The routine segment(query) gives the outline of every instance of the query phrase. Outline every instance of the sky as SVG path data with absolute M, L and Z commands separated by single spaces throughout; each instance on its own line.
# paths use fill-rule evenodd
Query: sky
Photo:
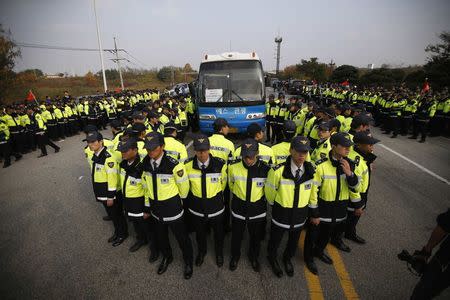
M 159 68 L 166 65 L 184 66 L 188 62 L 196 70 L 204 54 L 215 54 L 229 51 L 248 52 L 256 51 L 261 59 L 265 70 L 275 70 L 276 45 L 273 38 L 279 34 L 284 38 L 281 47 L 281 68 L 311 57 L 318 57 L 319 61 L 329 63 L 332 59 L 337 65 L 348 64 L 365 67 L 372 62 L 376 67 L 384 64 L 403 66 L 426 63 L 427 53 L 423 50 L 428 44 L 438 42 L 438 34 L 445 30 L 450 31 L 450 0 L 389 0 L 294 1 L 274 0 L 268 1 L 230 0 L 224 1 L 208 0 L 96 0 L 97 11 L 103 48 L 114 48 L 113 37 L 117 38 L 118 47 L 127 50 L 135 59 L 123 54 L 130 62 L 124 61 L 125 65 L 134 68 Z M 0 0 L 0 22 L 4 29 L 9 29 L 15 42 L 81 48 L 98 48 L 93 0 Z M 19 71 L 30 68 L 37 68 L 51 74 L 58 72 L 82 75 L 89 71 L 97 71 L 101 69 L 99 52 L 66 51 L 28 48 L 21 48 L 22 57 L 17 60 L 15 69 Z M 105 68 L 115 68 L 112 54 L 104 53 Z

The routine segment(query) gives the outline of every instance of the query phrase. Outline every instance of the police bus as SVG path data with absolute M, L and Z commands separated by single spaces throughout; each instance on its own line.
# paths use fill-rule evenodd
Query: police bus
M 261 61 L 255 52 L 247 53 L 228 52 L 216 55 L 205 55 L 200 65 L 196 93 L 196 101 L 200 130 L 206 133 L 211 133 L 213 130 L 213 123 L 216 118 L 225 118 L 229 124 L 231 133 L 245 132 L 248 125 L 253 122 L 258 122 L 263 128 L 265 125 L 265 93 L 264 74 Z

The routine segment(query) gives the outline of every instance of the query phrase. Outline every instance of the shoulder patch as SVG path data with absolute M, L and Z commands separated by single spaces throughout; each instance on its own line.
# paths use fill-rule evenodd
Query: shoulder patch
M 108 164 L 108 167 L 113 168 L 115 163 L 113 162 L 108 162 L 107 166 Z
M 354 161 L 357 166 L 359 165 L 360 160 L 360 156 L 356 156 Z
M 178 171 L 177 170 L 177 174 L 180 178 L 181 177 L 184 175 L 184 170 L 183 169 Z
M 327 154 L 323 152 L 320 153 L 320 158 L 322 159 L 327 158 Z
M 327 142 L 326 141 L 323 145 L 323 148 L 327 148 L 328 146 Z
M 316 166 L 328 160 L 328 158 L 326 157 L 323 158 L 315 162 L 315 164 Z

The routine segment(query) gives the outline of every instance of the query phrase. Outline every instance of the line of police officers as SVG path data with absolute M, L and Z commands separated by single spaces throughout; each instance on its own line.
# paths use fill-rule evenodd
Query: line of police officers
M 360 244 L 366 243 L 356 232 L 357 223 L 366 206 L 372 164 L 376 157 L 373 153 L 373 145 L 379 141 L 372 137 L 369 128 L 373 118 L 363 109 L 353 111 L 350 116 L 341 115 L 337 108 L 318 106 L 312 103 L 304 109 L 299 101 L 290 101 L 287 112 L 288 118 L 275 124 L 268 120 L 278 143 L 270 147 L 264 144 L 264 131 L 256 122 L 248 126 L 248 137 L 237 149 L 227 137 L 229 126 L 226 120 L 220 118 L 214 121 L 214 134 L 209 137 L 197 133 L 193 139 L 195 156 L 187 159 L 186 149 L 178 133 L 181 125 L 170 121 L 162 124 L 167 115 L 152 104 L 132 113 L 134 123 L 124 124 L 117 120 L 111 123 L 114 140 L 105 140 L 95 127 L 87 131 L 85 152 L 92 171 L 92 181 L 96 198 L 105 208 L 114 225 L 114 233 L 108 240 L 114 246 L 120 245 L 129 236 L 125 216 L 133 223 L 137 241 L 129 248 L 132 253 L 149 242 L 151 251 L 149 262 L 156 262 L 162 254 L 157 273 L 164 274 L 173 259 L 168 233 L 170 227 L 183 254 L 185 279 L 191 278 L 194 264 L 201 266 L 207 253 L 207 234 L 212 231 L 216 264 L 219 268 L 224 264 L 223 250 L 225 232 L 231 230 L 231 255 L 228 269 L 236 271 L 240 260 L 243 236 L 246 229 L 249 235 L 248 258 L 254 271 L 260 272 L 260 248 L 265 236 L 269 210 L 270 231 L 267 250 L 269 263 L 275 275 L 281 277 L 284 273 L 278 260 L 278 252 L 284 232 L 289 236 L 282 257 L 282 264 L 287 276 L 294 276 L 292 259 L 296 251 L 301 230 L 307 228 L 304 251 L 305 266 L 314 274 L 318 274 L 315 257 L 327 264 L 334 263 L 324 250 L 329 241 L 340 250 L 350 252 L 350 247 L 343 242 L 343 237 Z M 192 244 L 188 234 L 195 230 L 197 253 L 194 261 Z M 274 99 L 269 97 L 268 108 Z

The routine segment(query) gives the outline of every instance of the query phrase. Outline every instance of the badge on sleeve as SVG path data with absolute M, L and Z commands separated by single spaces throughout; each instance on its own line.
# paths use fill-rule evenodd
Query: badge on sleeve
M 113 168 L 114 166 L 114 162 L 109 162 L 108 165 L 109 168 Z
M 327 154 L 322 152 L 321 154 L 320 152 L 320 158 L 323 158 L 321 159 L 326 158 Z
M 178 172 L 177 170 L 177 174 L 180 178 L 181 177 L 184 175 L 184 170 L 179 170 Z

